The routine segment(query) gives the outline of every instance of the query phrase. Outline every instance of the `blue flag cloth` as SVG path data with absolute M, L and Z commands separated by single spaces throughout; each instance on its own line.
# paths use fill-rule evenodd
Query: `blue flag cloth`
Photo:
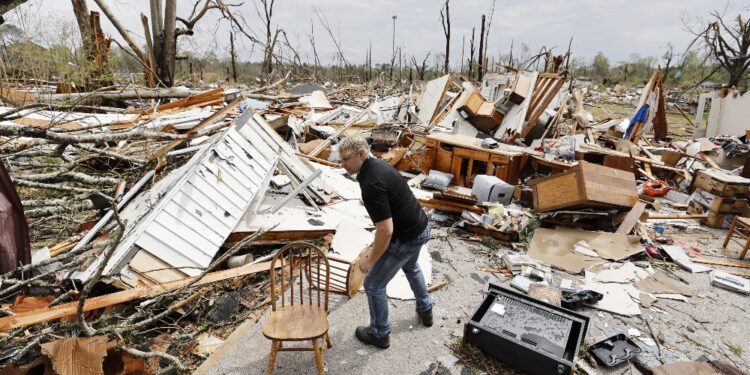
M 649 108 L 649 104 L 645 104 L 639 108 L 635 114 L 631 119 L 626 132 L 624 138 L 629 138 L 634 127 L 636 123 L 640 122 L 645 124 L 648 118 Z

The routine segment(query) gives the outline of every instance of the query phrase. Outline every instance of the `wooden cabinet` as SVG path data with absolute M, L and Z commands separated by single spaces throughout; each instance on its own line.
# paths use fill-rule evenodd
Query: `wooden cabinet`
M 638 200 L 635 174 L 582 161 L 577 165 L 564 172 L 539 179 L 530 182 L 533 192 L 534 209 L 538 212 L 544 212 L 562 209 L 567 209 L 591 207 L 612 208 L 631 208 Z

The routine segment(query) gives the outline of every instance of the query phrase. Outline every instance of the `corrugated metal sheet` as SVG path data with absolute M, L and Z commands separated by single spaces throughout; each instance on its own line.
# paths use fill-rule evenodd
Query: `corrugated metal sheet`
M 121 216 L 134 220 L 134 225 L 129 225 L 123 238 L 105 270 L 105 274 L 115 274 L 133 258 L 137 251 L 146 251 L 171 267 L 179 269 L 187 275 L 193 276 L 209 265 L 214 256 L 251 204 L 256 205 L 264 194 L 276 165 L 280 148 L 275 142 L 269 142 L 260 125 L 252 119 L 252 113 L 248 111 L 212 143 L 198 153 L 183 167 L 172 172 L 180 176 L 165 176 L 165 181 L 138 201 L 128 206 Z M 85 281 L 95 271 L 100 259 L 76 277 Z

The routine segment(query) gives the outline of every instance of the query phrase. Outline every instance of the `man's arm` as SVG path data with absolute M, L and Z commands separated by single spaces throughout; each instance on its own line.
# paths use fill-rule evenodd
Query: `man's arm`
M 393 232 L 393 223 L 392 218 L 388 218 L 375 223 L 376 230 L 373 243 L 369 255 L 365 257 L 360 261 L 359 266 L 361 271 L 367 273 L 370 269 L 385 252 L 390 242 Z

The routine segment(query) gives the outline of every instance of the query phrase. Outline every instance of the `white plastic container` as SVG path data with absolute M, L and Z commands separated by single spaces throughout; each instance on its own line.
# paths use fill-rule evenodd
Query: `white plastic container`
M 485 175 L 477 175 L 474 180 L 472 192 L 476 197 L 478 203 L 487 202 L 498 202 L 504 205 L 510 204 L 515 188 L 515 187 L 503 181 L 495 176 Z

